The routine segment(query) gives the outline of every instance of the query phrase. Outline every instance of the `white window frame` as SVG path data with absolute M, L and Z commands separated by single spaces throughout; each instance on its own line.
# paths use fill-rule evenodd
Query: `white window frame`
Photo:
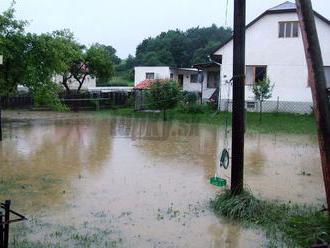
M 282 39 L 283 38 L 298 38 L 299 36 L 299 22 L 297 21 L 282 21 L 284 22 L 279 22 L 278 31 L 278 37 Z M 281 29 L 281 25 L 284 25 L 283 33 L 282 35 Z M 298 28 L 297 29 L 297 31 L 295 35 L 294 34 L 294 27 Z M 288 25 L 290 29 L 289 31 L 288 29 Z

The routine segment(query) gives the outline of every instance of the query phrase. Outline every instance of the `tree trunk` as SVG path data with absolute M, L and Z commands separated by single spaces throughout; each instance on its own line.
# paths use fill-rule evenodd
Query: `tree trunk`
M 70 94 L 71 91 L 67 84 L 67 82 L 62 82 L 62 84 L 65 88 L 68 94 Z
M 66 90 L 69 95 L 71 91 L 67 83 L 68 81 L 72 76 L 71 74 L 70 77 L 67 77 L 66 74 L 64 75 L 63 76 L 62 84 Z
M 262 105 L 262 101 L 260 101 L 259 105 L 260 103 L 259 116 L 259 121 L 261 124 L 262 120 L 262 110 L 263 112 Z
M 163 112 L 163 121 L 166 121 L 166 109 L 164 109 Z
M 74 78 L 78 81 L 79 85 L 79 86 L 77 90 L 77 93 L 79 93 L 85 80 L 87 76 L 87 74 L 84 74 L 83 78 L 80 80 L 80 78 L 76 77 Z

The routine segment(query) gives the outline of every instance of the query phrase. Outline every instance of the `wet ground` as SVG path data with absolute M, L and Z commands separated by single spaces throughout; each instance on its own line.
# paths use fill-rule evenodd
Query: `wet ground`
M 14 245 L 23 247 L 24 242 L 32 247 L 40 246 L 69 247 L 259 247 L 268 246 L 262 232 L 245 229 L 237 225 L 230 224 L 214 215 L 209 207 L 209 202 L 215 195 L 218 190 L 209 184 L 209 177 L 214 176 L 220 152 L 224 145 L 224 129 L 213 125 L 184 123 L 109 117 L 92 113 L 71 113 L 5 112 L 4 139 L 0 146 L 0 200 L 12 199 L 14 209 L 27 215 L 29 221 L 24 224 L 15 224 L 12 234 L 12 241 Z M 264 198 L 301 203 L 321 204 L 325 201 L 319 153 L 316 137 L 307 135 L 273 134 L 247 133 L 246 138 L 246 153 L 245 184 L 256 194 Z M 226 178 L 230 178 L 230 170 L 219 172 Z

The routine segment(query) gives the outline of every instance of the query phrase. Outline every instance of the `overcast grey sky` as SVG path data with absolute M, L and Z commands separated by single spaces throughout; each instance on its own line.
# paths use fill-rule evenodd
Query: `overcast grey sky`
M 30 21 L 28 31 L 37 33 L 48 32 L 59 29 L 68 28 L 73 31 L 77 39 L 82 43 L 88 45 L 97 42 L 111 45 L 116 48 L 119 56 L 123 58 L 130 54 L 135 54 L 135 48 L 144 38 L 153 37 L 164 31 L 177 28 L 181 30 L 185 30 L 191 27 L 201 26 L 200 27 L 208 26 L 214 23 L 218 25 L 224 25 L 226 18 L 225 12 L 227 0 L 113 0 L 16 0 L 16 17 Z M 265 10 L 281 3 L 286 0 L 247 0 L 247 21 L 250 21 Z M 330 0 L 313 0 L 314 9 L 329 19 L 330 17 Z M 233 0 L 229 0 L 228 23 L 231 27 L 233 16 Z M 11 0 L 0 0 L 0 10 L 1 12 L 9 7 Z

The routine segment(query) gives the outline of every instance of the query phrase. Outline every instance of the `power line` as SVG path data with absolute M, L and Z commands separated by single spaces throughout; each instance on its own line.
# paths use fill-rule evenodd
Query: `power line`
M 229 0 L 227 0 L 226 3 L 226 7 L 225 22 L 225 27 L 229 26 L 228 25 L 228 10 Z

